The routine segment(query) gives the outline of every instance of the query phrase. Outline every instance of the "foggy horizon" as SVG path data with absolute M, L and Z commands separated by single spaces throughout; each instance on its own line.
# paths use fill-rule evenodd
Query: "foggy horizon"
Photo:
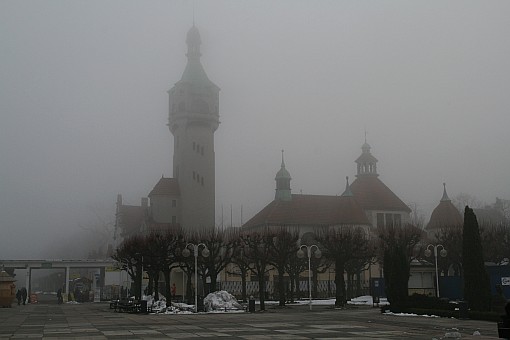
M 506 17 L 510 7 L 507 1 L 315 1 L 195 1 L 194 20 L 192 1 L 47 1 L 0 1 L 0 110 L 3 119 L 0 125 L 0 259 L 38 258 L 79 251 L 75 242 L 94 242 L 93 229 L 114 221 L 116 196 L 121 193 L 124 204 L 139 205 L 141 197 L 146 197 L 161 176 L 172 177 L 173 137 L 168 128 L 168 90 L 181 78 L 186 62 L 186 34 L 195 21 L 201 36 L 201 61 L 210 80 L 220 87 L 220 125 L 215 134 L 216 176 L 216 225 L 220 225 L 223 206 L 225 225 L 230 224 L 230 205 L 236 227 L 245 222 L 274 199 L 275 174 L 280 168 L 282 148 L 285 152 L 285 164 L 292 177 L 292 194 L 340 195 L 345 190 L 345 176 L 353 183 L 356 173 L 356 161 L 366 137 L 378 162 L 379 178 L 406 203 L 427 219 L 442 197 L 444 181 L 451 200 L 463 192 L 488 205 L 498 198 L 510 199 L 509 115 L 510 47 L 507 43 L 510 24 Z

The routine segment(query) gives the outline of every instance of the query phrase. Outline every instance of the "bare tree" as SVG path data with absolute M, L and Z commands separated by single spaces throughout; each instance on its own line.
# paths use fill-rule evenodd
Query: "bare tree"
M 140 248 L 144 242 L 144 238 L 138 234 L 125 239 L 111 257 L 116 260 L 118 265 L 121 270 L 125 270 L 135 284 L 135 296 L 137 299 L 141 299 L 140 290 L 141 292 L 142 272 L 143 265 L 142 262 L 142 255 L 140 252 Z
M 336 300 L 335 306 L 344 306 L 346 302 L 346 292 L 344 274 L 347 263 L 351 260 L 365 258 L 371 258 L 372 256 L 366 233 L 362 228 L 353 226 L 340 226 L 320 229 L 317 233 L 317 239 L 324 249 L 324 255 L 334 263 L 335 267 Z
M 240 236 L 238 236 L 234 244 L 233 253 L 231 260 L 232 264 L 239 269 L 239 271 L 229 272 L 227 273 L 234 275 L 239 275 L 241 278 L 241 286 L 242 284 L 241 291 L 242 301 L 247 303 L 247 297 L 246 278 L 250 268 L 248 258 L 245 254 L 249 249 Z
M 510 227 L 506 225 L 500 224 L 494 225 L 484 225 L 480 227 L 481 236 L 485 260 L 493 262 L 498 264 L 506 260 L 510 259 Z
M 284 227 L 281 227 L 270 234 L 275 236 L 267 239 L 270 255 L 269 263 L 278 271 L 278 278 L 279 306 L 285 306 L 286 298 L 286 293 L 284 276 L 290 257 L 296 256 L 296 252 L 298 248 L 297 242 L 299 238 L 299 233 L 296 231 L 291 231 Z
M 257 277 L 259 285 L 259 290 L 260 310 L 265 310 L 266 276 L 271 268 L 270 263 L 271 259 L 270 250 L 270 245 L 273 241 L 273 235 L 267 231 L 251 233 L 242 237 L 243 242 L 246 246 L 244 255 L 247 257 L 247 263 L 249 263 L 250 271 Z
M 299 277 L 302 272 L 308 269 L 307 259 L 303 258 L 300 258 L 296 255 L 293 256 L 291 255 L 288 260 L 285 271 L 289 274 L 290 287 L 289 291 L 290 295 L 290 302 L 294 302 L 294 297 L 300 298 L 299 283 Z M 295 297 L 294 292 L 297 292 L 296 296 Z
M 439 244 L 443 245 L 447 252 L 447 256 L 438 258 L 439 271 L 444 273 L 444 275 L 447 275 L 451 268 L 454 276 L 462 276 L 462 229 L 458 226 L 444 226 L 435 233 L 434 239 L 428 240 L 427 244 L 436 242 Z M 420 250 L 423 251 L 424 247 Z
M 408 282 L 410 274 L 410 264 L 415 255 L 415 248 L 419 243 L 420 240 L 425 234 L 422 230 L 412 225 L 408 224 L 403 226 L 399 226 L 391 225 L 378 227 L 378 232 L 380 243 L 380 254 L 382 254 L 385 282 L 388 299 L 391 304 L 397 305 L 406 303 L 408 292 Z
M 235 241 L 238 233 L 233 229 L 225 230 L 221 230 L 217 228 L 209 228 L 198 233 L 198 240 L 205 245 L 209 251 L 209 256 L 200 260 L 199 265 L 199 269 L 202 274 L 202 278 L 205 288 L 206 278 L 209 277 L 211 282 L 210 287 L 211 291 L 217 291 L 217 277 L 220 272 L 224 270 L 231 260 L 234 251 Z

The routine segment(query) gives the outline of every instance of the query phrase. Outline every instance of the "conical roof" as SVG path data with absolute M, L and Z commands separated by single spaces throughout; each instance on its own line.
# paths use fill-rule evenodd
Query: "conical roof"
M 186 55 L 188 60 L 188 61 L 180 81 L 182 82 L 189 83 L 195 85 L 205 86 L 209 86 L 218 87 L 211 81 L 210 81 L 200 61 L 201 54 L 200 50 L 201 40 L 199 31 L 197 27 L 193 25 L 187 34 L 186 42 L 188 46 L 188 51 Z
M 281 179 L 292 179 L 290 174 L 286 168 L 285 166 L 283 152 L 284 152 L 282 149 L 282 158 L 281 167 L 279 171 L 277 173 L 275 177 L 276 180 Z
M 463 218 L 458 210 L 453 204 L 447 195 L 445 183 L 443 183 L 444 188 L 443 195 L 438 206 L 434 209 L 432 213 L 428 224 L 425 229 L 429 231 L 431 230 L 438 229 L 445 227 L 458 227 L 462 226 L 463 222 Z

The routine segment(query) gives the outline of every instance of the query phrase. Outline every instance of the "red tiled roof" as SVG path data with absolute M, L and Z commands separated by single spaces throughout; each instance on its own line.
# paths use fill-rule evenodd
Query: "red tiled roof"
M 463 224 L 463 219 L 460 213 L 454 205 L 448 200 L 442 200 L 436 208 L 432 212 L 430 220 L 425 229 L 427 230 L 438 229 L 444 227 L 461 227 Z
M 179 185 L 177 179 L 173 178 L 166 178 L 162 177 L 155 186 L 149 194 L 148 196 L 150 197 L 154 195 L 171 195 L 180 196 L 180 190 Z
M 274 200 L 243 225 L 243 228 L 247 228 L 260 226 L 281 225 L 360 225 L 368 225 L 370 224 L 366 216 L 356 201 L 353 197 L 314 195 L 301 195 L 293 194 L 291 201 Z
M 411 212 L 411 209 L 376 176 L 364 175 L 358 177 L 350 186 L 352 192 L 362 208 L 366 210 L 379 210 L 402 211 Z

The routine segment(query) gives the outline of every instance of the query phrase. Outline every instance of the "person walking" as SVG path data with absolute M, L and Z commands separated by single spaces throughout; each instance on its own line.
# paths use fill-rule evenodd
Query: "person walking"
M 59 288 L 57 292 L 57 294 L 58 304 L 62 304 L 63 303 L 62 288 Z
M 18 289 L 16 293 L 16 297 L 18 306 L 21 304 L 22 294 L 20 289 Z
M 26 303 L 27 297 L 28 293 L 27 295 L 27 289 L 24 287 L 22 287 L 21 291 L 22 301 L 24 306 Z

